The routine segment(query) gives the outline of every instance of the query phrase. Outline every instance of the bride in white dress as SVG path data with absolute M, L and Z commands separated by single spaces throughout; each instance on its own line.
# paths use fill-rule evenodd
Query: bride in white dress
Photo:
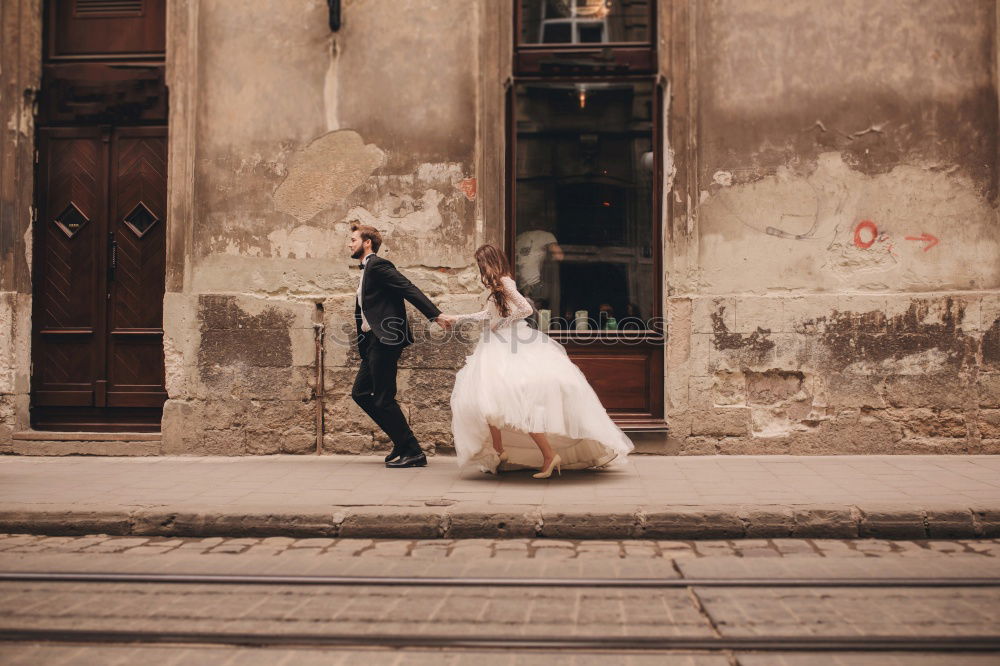
M 476 464 L 484 471 L 496 473 L 501 468 L 528 467 L 542 470 L 533 477 L 548 478 L 554 470 L 601 467 L 623 459 L 635 447 L 625 434 L 613 423 L 579 368 L 570 360 L 563 346 L 524 321 L 533 312 L 530 303 L 517 291 L 505 254 L 495 246 L 485 244 L 475 252 L 483 283 L 490 292 L 486 309 L 473 314 L 449 316 L 453 325 L 472 320 L 485 322 L 478 345 L 457 374 L 451 400 L 453 434 L 459 465 Z

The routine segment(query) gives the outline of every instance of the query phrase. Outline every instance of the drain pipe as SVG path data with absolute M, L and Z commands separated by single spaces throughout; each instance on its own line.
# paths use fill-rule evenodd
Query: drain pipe
M 324 342 L 325 326 L 322 322 L 323 316 L 323 302 L 316 302 L 316 318 L 320 320 L 314 324 L 316 377 L 315 378 L 315 393 L 316 411 L 315 418 L 316 440 L 316 455 L 322 455 L 324 432 L 325 384 L 324 374 L 325 376 Z

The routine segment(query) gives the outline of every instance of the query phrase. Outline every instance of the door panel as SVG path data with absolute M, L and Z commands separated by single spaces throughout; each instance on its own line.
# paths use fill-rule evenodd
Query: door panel
M 166 178 L 167 138 L 165 128 L 122 128 L 116 132 L 112 146 L 111 183 L 112 266 L 109 272 L 108 406 L 156 407 L 165 402 L 162 315 L 165 274 Z
M 107 144 L 98 128 L 43 130 L 40 137 L 40 183 L 42 195 L 39 207 L 36 256 L 35 328 L 35 405 L 90 405 L 94 399 L 94 381 L 103 373 L 105 332 L 103 295 L 101 291 L 106 223 L 106 176 Z
M 163 348 L 162 312 L 165 274 L 167 136 L 165 127 L 125 127 L 121 128 L 68 128 L 41 130 L 40 183 L 41 201 L 38 232 L 33 404 L 37 427 L 50 417 L 64 423 L 69 419 L 84 428 L 89 420 L 105 428 L 127 416 L 110 408 L 160 408 L 166 399 Z M 65 409 L 46 412 L 46 408 L 89 408 L 89 412 L 69 413 Z

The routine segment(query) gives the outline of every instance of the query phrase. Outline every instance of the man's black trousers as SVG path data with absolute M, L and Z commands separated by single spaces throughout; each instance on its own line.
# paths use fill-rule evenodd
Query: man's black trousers
M 352 391 L 352 396 L 355 401 L 392 440 L 395 452 L 405 455 L 415 455 L 421 452 L 418 442 L 409 426 L 401 409 L 395 398 L 397 390 L 397 366 L 403 347 L 386 345 L 378 341 L 374 334 L 369 333 L 362 336 L 359 346 L 361 360 L 360 367 Z

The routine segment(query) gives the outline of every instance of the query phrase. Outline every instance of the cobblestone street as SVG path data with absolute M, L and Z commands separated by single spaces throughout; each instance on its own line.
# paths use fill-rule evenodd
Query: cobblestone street
M 257 560 L 254 556 L 283 559 L 329 558 L 357 560 L 389 559 L 401 562 L 420 560 L 430 563 L 446 560 L 450 562 L 486 559 L 527 562 L 534 560 L 584 561 L 594 559 L 613 562 L 664 561 L 683 563 L 715 561 L 719 557 L 744 559 L 781 558 L 783 562 L 802 558 L 825 562 L 865 558 L 867 562 L 890 560 L 903 567 L 905 562 L 946 562 L 967 561 L 1000 563 L 1000 539 L 915 541 L 899 540 L 757 539 L 684 541 L 627 540 L 477 539 L 402 540 L 268 537 L 264 538 L 207 538 L 119 537 L 100 535 L 49 537 L 38 535 L 0 534 L 0 563 L 27 566 L 46 557 L 66 555 L 89 555 L 85 562 L 122 564 L 135 561 L 132 557 L 141 556 L 146 564 L 158 563 L 161 559 L 147 559 L 152 556 L 217 555 L 244 555 L 240 558 L 224 558 L 228 564 Z M 109 555 L 132 556 L 105 560 L 102 556 Z M 199 562 L 211 562 L 212 558 L 201 558 Z
M 887 541 L 865 540 L 565 541 L 548 539 L 402 540 L 261 538 L 197 539 L 90 536 L 68 537 L 5 535 L 0 536 L 0 571 L 343 576 L 446 577 L 459 580 L 477 577 L 575 579 L 579 586 L 500 586 L 167 584 L 6 581 L 0 583 L 0 631 L 44 627 L 48 630 L 259 633 L 313 636 L 348 634 L 358 637 L 392 635 L 479 637 L 499 640 L 557 637 L 736 639 L 743 637 L 970 637 L 1000 635 L 1000 590 L 996 587 L 940 587 L 782 586 L 788 579 L 1000 578 L 1000 540 Z M 5 644 L 0 645 L 0 662 L 5 664 L 224 663 L 298 664 L 325 663 L 408 664 L 436 663 L 569 664 L 606 662 L 609 654 L 587 649 L 558 656 L 526 649 L 448 649 L 268 648 Z M 617 649 L 615 663 L 755 664 L 808 663 L 809 654 L 758 654 L 748 650 L 682 651 L 638 651 L 625 660 Z M 994 663 L 998 655 L 873 655 L 855 654 L 837 663 Z M 675 580 L 678 584 L 668 588 L 587 587 L 587 582 L 598 578 Z M 756 587 L 723 587 L 711 581 L 757 578 L 769 583 Z

